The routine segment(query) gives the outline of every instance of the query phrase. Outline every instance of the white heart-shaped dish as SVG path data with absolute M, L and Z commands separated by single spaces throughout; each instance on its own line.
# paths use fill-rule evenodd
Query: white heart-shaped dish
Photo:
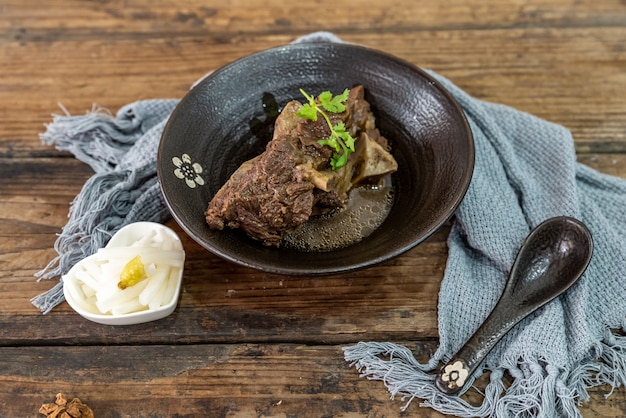
M 106 247 L 79 262 L 62 278 L 64 295 L 67 302 L 78 314 L 91 321 L 109 325 L 126 325 L 142 323 L 161 319 L 171 314 L 176 307 L 180 292 L 185 255 L 180 239 L 174 231 L 162 224 L 150 222 L 136 222 L 123 227 L 111 238 Z M 123 290 L 117 288 L 123 266 L 136 255 L 142 256 L 143 263 L 148 266 L 148 278 Z

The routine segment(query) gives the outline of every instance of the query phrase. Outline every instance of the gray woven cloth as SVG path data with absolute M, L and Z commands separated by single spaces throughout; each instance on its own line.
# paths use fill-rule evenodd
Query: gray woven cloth
M 530 417 L 580 416 L 577 405 L 589 398 L 587 389 L 605 384 L 615 388 L 626 383 L 626 288 L 623 281 L 626 270 L 626 180 L 599 173 L 577 162 L 572 137 L 565 128 L 505 106 L 474 99 L 439 74 L 431 73 L 459 102 L 469 121 L 476 144 L 476 165 L 469 191 L 456 213 L 448 241 L 449 255 L 440 291 L 438 308 L 439 348 L 427 363 L 419 363 L 408 348 L 387 342 L 363 342 L 344 348 L 345 359 L 368 378 L 383 381 L 393 395 L 406 399 L 399 407 L 406 408 L 414 399 L 441 412 L 459 416 Z M 70 206 L 69 221 L 56 241 L 58 256 L 38 274 L 42 278 L 55 278 L 68 271 L 73 264 L 103 246 L 118 229 L 131 222 L 146 220 L 162 222 L 170 218 L 159 189 L 155 169 L 156 152 L 162 128 L 178 100 L 154 100 L 135 102 L 122 108 L 115 117 L 100 109 L 81 116 L 59 115 L 48 126 L 41 140 L 71 152 L 96 171 Z M 533 227 L 548 218 L 565 214 L 582 220 L 594 235 L 594 256 L 584 276 L 565 294 L 520 323 L 497 345 L 475 376 L 489 371 L 490 375 L 481 405 L 470 405 L 460 397 L 442 395 L 434 386 L 435 373 L 440 363 L 448 360 L 480 325 L 499 297 L 520 244 Z M 45 314 L 63 300 L 61 282 L 50 291 L 32 300 Z M 330 33 L 314 33 L 296 41 L 342 41 Z M 513 377 L 510 386 L 502 382 L 506 372 Z
M 407 348 L 390 343 L 364 342 L 344 349 L 346 359 L 353 364 L 367 377 L 384 381 L 391 393 L 410 401 L 415 398 L 441 412 L 464 416 L 529 417 L 558 417 L 581 416 L 576 406 L 589 398 L 587 391 L 590 387 L 606 384 L 615 389 L 626 382 L 626 283 L 626 180 L 599 173 L 577 162 L 571 133 L 563 127 L 505 106 L 481 101 L 471 97 L 443 77 L 434 75 L 445 88 L 449 90 L 464 110 L 475 138 L 476 166 L 468 192 L 456 213 L 448 240 L 449 254 L 438 301 L 439 348 L 427 364 L 419 364 Z M 571 216 L 585 222 L 594 237 L 594 255 L 584 275 L 566 294 L 550 303 L 514 328 L 494 349 L 474 378 L 486 371 L 491 372 L 482 405 L 473 406 L 458 397 L 449 397 L 438 392 L 434 385 L 434 373 L 440 362 L 445 362 L 461 347 L 486 317 L 499 298 L 520 245 L 531 229 L 546 219 L 559 215 Z M 502 378 L 506 372 L 513 377 L 513 383 L 505 389 Z

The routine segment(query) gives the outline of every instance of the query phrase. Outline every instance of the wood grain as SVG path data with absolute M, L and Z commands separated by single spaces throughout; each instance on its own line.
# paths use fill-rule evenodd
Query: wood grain
M 442 417 L 415 400 L 404 413 L 405 400 L 392 399 L 382 383 L 365 380 L 344 362 L 340 347 L 363 340 L 389 340 L 407 344 L 424 361 L 438 348 L 437 296 L 447 257 L 447 225 L 424 244 L 395 259 L 363 271 L 321 278 L 295 277 L 266 274 L 224 262 L 188 238 L 173 220 L 167 223 L 182 236 L 187 256 L 182 296 L 175 313 L 160 321 L 135 326 L 113 327 L 94 324 L 79 317 L 65 304 L 44 317 L 31 305 L 30 298 L 51 287 L 56 280 L 37 282 L 34 275 L 54 257 L 54 240 L 66 221 L 71 202 L 93 171 L 68 154 L 41 143 L 39 136 L 54 113 L 82 114 L 99 105 L 114 113 L 126 103 L 149 98 L 181 98 L 202 75 L 247 54 L 289 42 L 316 29 L 333 31 L 347 41 L 379 49 L 446 76 L 474 97 L 508 105 L 565 126 L 572 132 L 579 161 L 603 173 L 626 178 L 626 3 L 622 0 L 528 0 L 374 1 L 182 0 L 50 0 L 2 0 L 0 8 L 0 250 L 0 417 L 36 417 L 40 404 L 52 401 L 57 391 L 76 396 L 93 407 L 97 417 L 394 417 L 413 416 Z M 626 416 L 626 391 L 621 387 L 606 399 L 607 387 L 590 390 L 591 402 L 580 407 L 583 416 Z M 481 394 L 472 391 L 466 400 L 478 404 Z
M 323 29 L 334 30 L 346 40 L 381 49 L 443 74 L 477 97 L 510 105 L 563 125 L 573 130 L 580 149 L 594 151 L 623 150 L 626 132 L 623 116 L 625 109 L 626 58 L 623 23 L 626 19 L 623 4 L 617 2 L 583 2 L 573 5 L 569 2 L 553 2 L 548 6 L 530 2 L 504 5 L 460 1 L 438 5 L 397 2 L 395 7 L 356 7 L 359 2 L 347 2 L 338 8 L 327 7 L 330 1 L 316 3 L 315 11 L 299 22 L 297 12 L 280 2 L 207 8 L 201 4 L 182 5 L 158 1 L 156 5 L 139 2 L 58 2 L 49 8 L 27 7 L 28 2 L 7 1 L 3 11 L 5 32 L 2 39 L 3 77 L 0 81 L 0 114 L 5 115 L 0 155 L 18 152 L 24 144 L 16 138 L 30 139 L 36 144 L 36 135 L 60 102 L 72 113 L 84 113 L 95 102 L 114 111 L 124 104 L 138 99 L 157 97 L 181 97 L 193 82 L 207 72 L 249 53 L 288 42 L 310 30 Z M 19 91 L 20 101 L 12 98 Z
M 407 412 L 401 412 L 408 400 L 399 398 L 392 400 L 383 385 L 360 378 L 355 370 L 345 367 L 340 346 L 313 346 L 293 344 L 227 344 L 223 345 L 157 345 L 145 347 L 139 352 L 134 346 L 120 346 L 0 348 L 0 387 L 3 399 L 12 400 L 2 404 L 4 416 L 35 417 L 41 403 L 53 402 L 56 389 L 72 397 L 77 396 L 92 408 L 97 417 L 268 417 L 406 417 L 410 416 L 439 417 L 444 416 L 429 409 L 419 407 L 417 400 L 413 400 Z M 624 399 L 602 398 L 605 388 L 592 389 L 593 403 L 582 406 L 584 416 L 619 416 L 624 406 Z M 420 358 L 429 355 L 435 347 L 432 343 L 414 345 L 406 341 Z M 472 392 L 464 398 L 475 405 L 482 400 L 479 392 Z

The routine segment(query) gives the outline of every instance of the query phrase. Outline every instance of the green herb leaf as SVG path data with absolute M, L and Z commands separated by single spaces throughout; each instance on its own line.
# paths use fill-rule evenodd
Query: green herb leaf
M 330 112 L 335 113 L 340 113 L 344 112 L 346 108 L 344 103 L 347 101 L 349 93 L 349 89 L 345 89 L 343 93 L 337 96 L 333 97 L 331 93 L 327 91 L 320 94 L 319 98 L 320 102 L 324 109 Z
M 297 116 L 308 119 L 313 121 L 317 121 L 317 111 L 316 107 L 311 106 L 310 104 L 306 103 L 301 107 L 297 113 Z
M 335 138 L 331 137 L 322 140 L 318 140 L 318 144 L 322 145 L 323 146 L 327 146 L 331 148 L 337 153 L 341 152 L 341 148 L 339 144 L 337 142 Z
M 333 170 L 336 170 L 346 165 L 348 157 L 348 153 L 345 152 L 340 155 L 336 154 L 335 153 L 331 159 L 331 166 Z
M 343 133 L 338 133 L 338 135 L 344 143 L 350 152 L 354 152 L 355 150 L 355 140 L 353 137 L 352 138 L 348 132 L 341 132 Z
M 334 97 L 330 91 L 324 91 L 318 96 L 319 104 L 314 97 L 309 95 L 302 89 L 299 89 L 308 102 L 304 104 L 296 115 L 316 122 L 318 113 L 322 115 L 331 131 L 331 135 L 327 138 L 317 141 L 320 145 L 330 147 L 334 152 L 329 163 L 334 171 L 346 165 L 350 153 L 354 152 L 354 146 L 356 139 L 351 136 L 346 130 L 344 123 L 340 122 L 333 126 L 328 116 L 325 111 L 333 113 L 340 113 L 344 112 L 346 108 L 345 103 L 348 98 L 350 89 L 345 89 L 343 93 Z

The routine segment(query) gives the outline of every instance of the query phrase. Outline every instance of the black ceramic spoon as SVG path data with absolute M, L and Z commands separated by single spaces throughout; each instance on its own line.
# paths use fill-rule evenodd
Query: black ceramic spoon
M 435 382 L 438 389 L 445 394 L 453 395 L 459 392 L 470 377 L 500 339 L 525 317 L 566 291 L 584 272 L 591 258 L 593 245 L 591 235 L 587 228 L 579 221 L 569 217 L 561 216 L 546 220 L 532 231 L 524 241 L 518 253 L 501 297 L 487 318 L 474 334 L 451 360 L 440 370 Z

